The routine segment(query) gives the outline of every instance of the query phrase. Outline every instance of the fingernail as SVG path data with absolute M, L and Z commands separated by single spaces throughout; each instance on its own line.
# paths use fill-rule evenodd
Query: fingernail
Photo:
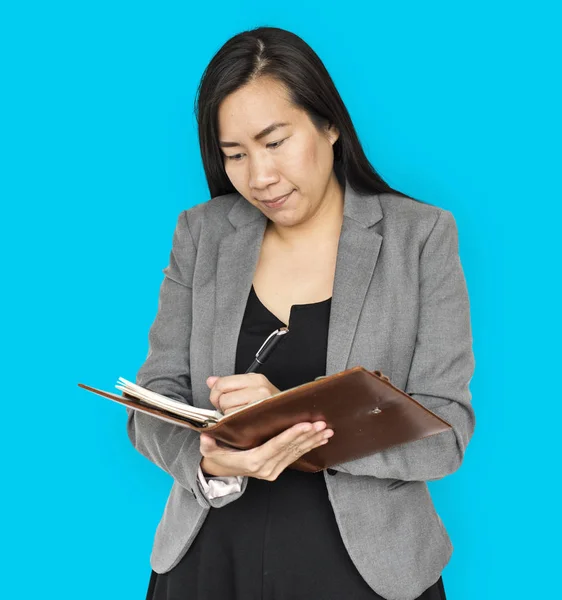
M 326 427 L 326 423 L 324 422 L 316 422 L 314 425 L 314 429 L 318 432 L 322 430 Z

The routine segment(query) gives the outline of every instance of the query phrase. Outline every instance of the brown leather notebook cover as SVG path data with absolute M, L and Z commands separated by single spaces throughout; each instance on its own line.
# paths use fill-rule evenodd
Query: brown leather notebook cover
M 297 423 L 323 420 L 335 433 L 328 443 L 310 451 L 292 464 L 291 468 L 308 472 L 315 472 L 343 462 L 373 454 L 397 445 L 418 440 L 450 429 L 451 425 L 392 384 L 378 371 L 372 372 L 360 367 L 354 368 L 298 386 L 223 417 L 219 422 L 205 426 L 196 425 L 168 412 L 151 407 L 128 395 L 121 396 L 78 383 L 82 388 L 163 420 L 205 433 L 233 448 L 244 450 L 258 446 Z

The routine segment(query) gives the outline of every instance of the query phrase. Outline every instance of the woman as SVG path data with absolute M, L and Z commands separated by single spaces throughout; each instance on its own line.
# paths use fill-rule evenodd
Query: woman
M 399 387 L 452 424 L 452 431 L 309 474 L 287 468 L 298 457 L 338 435 L 322 422 L 298 424 L 250 452 L 219 448 L 213 439 L 129 410 L 128 432 L 134 447 L 175 479 L 154 543 L 148 599 L 371 599 L 404 600 L 445 598 L 441 574 L 453 548 L 431 501 L 426 482 L 446 476 L 459 467 L 475 424 L 468 387 L 473 369 L 468 299 L 458 255 L 455 222 L 449 213 L 407 197 L 385 184 L 366 159 L 347 111 L 319 57 L 298 37 L 281 29 L 261 28 L 234 36 L 218 52 L 205 71 L 199 90 L 197 109 L 202 157 L 212 199 L 180 214 L 161 291 L 158 313 L 149 335 L 150 352 L 136 379 L 141 386 L 202 407 L 214 406 L 226 412 L 279 391 L 356 365 L 382 370 Z M 265 337 L 284 324 L 291 330 L 259 373 L 244 374 Z

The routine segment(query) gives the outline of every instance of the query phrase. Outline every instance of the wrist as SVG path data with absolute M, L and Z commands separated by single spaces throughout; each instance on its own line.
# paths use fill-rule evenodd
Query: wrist
M 215 477 L 220 476 L 216 471 L 214 465 L 210 464 L 211 460 L 207 457 L 203 457 L 200 463 L 201 471 L 205 477 Z
M 243 476 L 243 475 L 230 472 L 223 467 L 219 464 L 218 464 L 208 457 L 203 457 L 200 463 L 200 467 L 204 477 L 206 478 L 211 477 L 239 477 Z

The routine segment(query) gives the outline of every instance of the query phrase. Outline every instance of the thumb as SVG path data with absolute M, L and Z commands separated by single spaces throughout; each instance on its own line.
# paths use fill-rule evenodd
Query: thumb
M 200 453 L 204 456 L 208 453 L 212 453 L 218 447 L 216 442 L 211 436 L 204 434 L 200 434 Z
M 206 382 L 208 386 L 210 390 L 219 378 L 219 376 L 209 376 L 206 381 Z

